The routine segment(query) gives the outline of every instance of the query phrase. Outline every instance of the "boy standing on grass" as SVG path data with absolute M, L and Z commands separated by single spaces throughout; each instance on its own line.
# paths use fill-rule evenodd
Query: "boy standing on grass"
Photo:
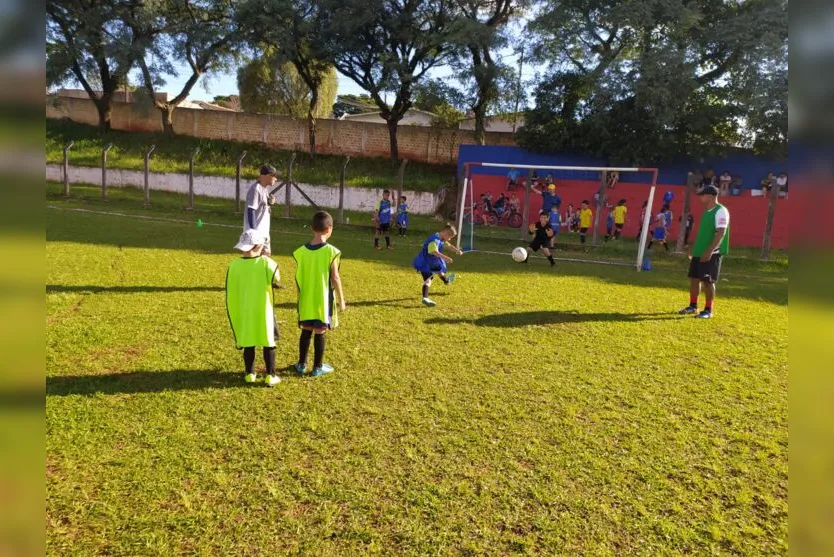
M 628 210 L 627 208 L 625 199 L 620 199 L 613 210 L 614 216 L 614 228 L 615 226 L 614 238 L 618 241 L 621 237 L 626 220 Z
M 667 253 L 669 250 L 667 239 L 666 216 L 664 211 L 660 211 L 655 218 L 655 226 L 652 237 L 648 243 L 647 249 L 650 249 L 655 241 L 660 242 L 664 247 Z
M 246 382 L 253 383 L 262 380 L 254 370 L 255 347 L 262 346 L 266 370 L 265 384 L 272 387 L 281 381 L 275 371 L 275 343 L 278 336 L 278 329 L 274 314 L 272 285 L 281 279 L 277 263 L 262 253 L 267 239 L 256 230 L 252 229 L 242 234 L 235 248 L 243 252 L 243 257 L 232 261 L 226 273 L 226 307 L 236 346 L 243 349 Z
M 380 234 L 384 232 L 387 249 L 393 249 L 390 240 L 390 231 L 393 213 L 392 202 L 390 198 L 390 191 L 386 188 L 383 192 L 383 199 L 378 202 L 373 214 L 373 220 L 377 225 L 374 240 L 374 249 L 381 250 L 379 243 Z
M 406 201 L 407 200 L 406 196 L 400 196 L 400 197 L 397 209 L 397 218 L 398 236 L 405 237 L 408 224 L 408 207 Z
M 261 167 L 258 181 L 249 188 L 246 197 L 246 208 L 243 227 L 244 233 L 249 230 L 254 230 L 266 239 L 262 249 L 262 255 L 271 256 L 270 241 L 270 208 L 275 202 L 275 197 L 268 192 L 277 180 L 277 170 L 273 166 L 266 164 Z
M 555 266 L 555 262 L 549 249 L 550 241 L 555 234 L 549 221 L 549 216 L 547 212 L 542 211 L 539 216 L 539 221 L 528 226 L 528 233 L 534 237 L 530 244 L 526 249 L 528 253 L 528 257 L 524 262 L 529 262 L 529 255 L 541 249 L 549 261 L 551 268 Z
M 698 318 L 711 318 L 714 299 L 723 256 L 729 252 L 729 212 L 724 206 L 717 202 L 719 191 L 717 187 L 709 185 L 702 188 L 697 194 L 706 207 L 701 219 L 694 244 L 689 253 L 690 261 L 689 273 L 690 283 L 690 305 L 678 312 L 681 314 L 694 314 Z M 706 298 L 705 309 L 697 314 L 697 306 L 702 284 L 703 284 Z
M 338 325 L 335 295 L 339 296 L 339 310 L 344 311 L 346 306 L 339 272 L 341 251 L 327 242 L 333 232 L 333 218 L 328 212 L 320 211 L 313 216 L 311 224 L 313 235 L 312 241 L 295 250 L 293 257 L 297 263 L 296 280 L 298 291 L 298 321 L 301 331 L 298 362 L 294 364 L 295 371 L 300 374 L 306 373 L 309 348 L 312 339 L 314 346 L 314 364 L 310 376 L 317 377 L 332 372 L 334 367 L 323 362 L 326 332 Z
M 447 223 L 442 230 L 430 236 L 423 244 L 421 251 L 415 258 L 413 262 L 414 269 L 421 273 L 423 281 L 422 292 L 422 304 L 428 307 L 433 307 L 437 304 L 427 296 L 434 276 L 436 273 L 443 283 L 447 285 L 453 282 L 457 276 L 453 273 L 446 275 L 447 264 L 453 262 L 451 258 L 442 253 L 443 247 L 449 247 L 459 255 L 463 252 L 451 244 L 450 240 L 456 236 L 457 232 L 454 226 Z
M 556 205 L 553 205 L 550 210 L 549 215 L 549 223 L 554 234 L 550 237 L 549 246 L 551 250 L 555 247 L 555 243 L 561 224 L 561 217 L 559 209 Z
M 593 213 L 589 206 L 588 200 L 583 200 L 581 203 L 581 208 L 579 212 L 579 224 L 580 240 L 581 244 L 585 244 L 587 232 L 592 225 L 593 219 Z

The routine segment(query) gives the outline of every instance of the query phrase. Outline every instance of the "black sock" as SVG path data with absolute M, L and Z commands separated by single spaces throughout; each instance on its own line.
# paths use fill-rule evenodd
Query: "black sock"
M 374 246 L 377 247 L 379 246 L 379 239 L 380 238 L 376 237 L 374 239 Z
M 669 251 L 669 247 L 667 242 L 663 242 L 664 247 L 667 252 Z
M 314 369 L 320 368 L 322 366 L 325 347 L 325 334 L 316 334 L 314 337 Z
M 245 347 L 243 350 L 243 356 L 245 367 L 245 373 L 247 374 L 252 373 L 254 368 L 255 354 L 255 347 Z
M 263 356 L 265 363 L 266 373 L 270 375 L 275 375 L 275 347 L 263 347 Z
M 390 247 L 390 236 L 388 235 L 385 236 L 386 246 L 389 247 Z
M 444 284 L 448 284 L 449 282 L 449 281 L 446 275 L 438 275 L 441 280 Z
M 302 329 L 299 342 L 299 362 L 301 365 L 305 365 L 307 360 L 310 344 L 312 338 L 313 332 L 307 329 Z
M 422 296 L 423 298 L 427 298 L 429 293 L 429 286 L 425 284 L 423 284 L 422 289 Z
M 586 240 L 586 236 L 583 234 L 581 235 L 580 236 L 580 240 L 582 244 L 584 244 Z
M 555 265 L 555 262 L 552 255 L 548 255 L 547 258 L 551 265 Z
M 401 230 L 403 238 L 404 237 L 406 236 L 406 230 L 407 230 L 406 228 L 402 228 Z
M 650 241 L 647 246 L 647 249 L 651 249 L 652 245 L 653 245 L 653 241 Z

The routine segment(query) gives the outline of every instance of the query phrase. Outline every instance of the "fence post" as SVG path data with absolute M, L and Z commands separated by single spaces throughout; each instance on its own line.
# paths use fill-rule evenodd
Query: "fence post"
M 240 155 L 237 160 L 236 171 L 236 178 L 235 201 L 235 214 L 239 214 L 240 212 L 241 179 L 241 169 L 242 163 L 248 152 L 244 150 Z
M 524 204 L 522 216 L 523 219 L 522 224 L 522 228 L 520 232 L 520 239 L 525 240 L 528 235 L 530 204 L 530 191 L 532 187 L 533 179 L 533 169 L 529 169 L 525 186 Z
M 149 150 L 145 155 L 144 160 L 144 200 L 143 207 L 150 207 L 150 198 L 149 175 L 149 170 L 150 158 L 156 147 L 152 144 Z
M 68 176 L 68 152 L 74 144 L 74 141 L 70 141 L 64 145 L 63 152 L 63 171 L 64 191 L 64 195 L 68 197 L 70 194 L 70 188 Z
M 780 185 L 777 183 L 773 184 L 770 195 L 767 217 L 761 252 L 761 259 L 766 260 L 770 258 L 771 245 L 772 229 L 775 215 L 776 203 L 778 199 L 780 191 Z
M 402 195 L 404 179 L 404 173 L 405 167 L 408 161 L 407 159 L 402 159 L 399 166 L 398 173 L 398 187 L 397 196 L 395 200 L 393 200 L 394 214 L 396 217 L 396 209 L 399 203 L 399 200 Z
M 350 156 L 346 156 L 343 163 L 341 167 L 339 181 L 339 199 L 338 220 L 340 224 L 344 224 L 344 194 L 345 180 L 346 168 L 350 160 Z
M 288 165 L 286 181 L 285 202 L 285 217 L 289 218 L 291 215 L 291 190 L 293 181 L 292 174 L 293 165 L 297 155 L 295 151 L 291 155 Z
M 594 227 L 592 238 L 592 245 L 597 246 L 598 226 L 601 212 L 605 204 L 605 199 L 607 180 L 607 171 L 602 171 L 601 174 L 600 186 L 598 192 L 598 198 L 594 215 L 593 227 Z
M 113 143 L 108 143 L 102 150 L 101 160 L 102 176 L 101 184 L 102 194 L 102 200 L 106 200 L 106 179 L 107 157 L 107 152 L 113 147 Z
M 196 147 L 192 153 L 190 159 L 189 165 L 188 184 L 188 204 L 187 210 L 192 211 L 194 210 L 194 164 L 196 156 L 200 153 L 200 148 Z

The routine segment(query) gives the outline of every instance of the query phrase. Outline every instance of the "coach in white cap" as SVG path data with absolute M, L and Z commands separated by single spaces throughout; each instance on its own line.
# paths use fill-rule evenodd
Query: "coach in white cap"
M 263 255 L 271 256 L 270 229 L 270 206 L 275 203 L 275 197 L 269 193 L 269 189 L 274 185 L 277 179 L 277 170 L 272 166 L 267 164 L 261 167 L 259 179 L 249 189 L 246 196 L 246 208 L 243 226 L 244 233 L 252 229 L 265 238 L 262 251 Z

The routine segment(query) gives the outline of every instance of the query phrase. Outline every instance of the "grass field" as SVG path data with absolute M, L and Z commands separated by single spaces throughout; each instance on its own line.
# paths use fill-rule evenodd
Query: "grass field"
M 85 198 L 85 188 L 67 201 L 47 184 L 46 283 L 47 553 L 54 555 L 279 555 L 458 555 L 497 554 L 646 555 L 711 554 L 787 554 L 787 259 L 767 264 L 735 255 L 727 260 L 712 322 L 679 317 L 673 312 L 687 302 L 684 258 L 662 258 L 652 273 L 636 273 L 630 268 L 561 262 L 553 272 L 541 258 L 521 267 L 505 256 L 468 253 L 453 263 L 460 280 L 448 288 L 432 287 L 438 307 L 429 310 L 419 304 L 420 279 L 410 267 L 420 236 L 435 223 L 418 219 L 417 232 L 390 252 L 374 253 L 366 227 L 338 227 L 331 241 L 344 252 L 343 275 L 349 309 L 328 341 L 328 358 L 337 372 L 319 380 L 290 377 L 273 389 L 245 384 L 224 308 L 223 279 L 238 232 L 229 203 L 200 199 L 197 214 L 183 212 L 183 198 L 160 195 L 151 211 L 138 208 L 138 191 L 116 190 L 107 204 Z M 272 243 L 287 289 L 277 290 L 277 315 L 283 323 L 278 362 L 288 366 L 298 354 L 291 250 L 308 239 L 300 221 L 273 219 Z
M 196 174 L 235 177 L 237 157 L 245 150 L 248 154 L 244 161 L 243 174 L 249 178 L 256 177 L 262 162 L 270 162 L 284 173 L 292 152 L 269 148 L 265 144 L 203 139 L 183 135 L 172 137 L 159 133 L 149 133 L 114 131 L 104 135 L 95 127 L 72 122 L 46 119 L 46 163 L 61 163 L 63 159 L 63 147 L 68 140 L 76 141 L 69 153 L 70 165 L 101 167 L 101 148 L 109 142 L 115 145 L 108 153 L 108 168 L 144 170 L 144 155 L 152 144 L 157 146 L 151 160 L 151 171 L 187 173 L 191 154 L 196 147 L 202 149 L 195 162 Z M 346 170 L 346 186 L 380 188 L 396 186 L 398 169 L 387 158 L 352 158 Z M 318 184 L 338 184 L 344 156 L 318 155 L 314 162 L 306 152 L 299 150 L 293 172 L 296 180 L 303 183 Z M 434 165 L 410 161 L 406 166 L 404 184 L 405 190 L 433 192 L 453 184 L 455 170 L 454 166 Z

